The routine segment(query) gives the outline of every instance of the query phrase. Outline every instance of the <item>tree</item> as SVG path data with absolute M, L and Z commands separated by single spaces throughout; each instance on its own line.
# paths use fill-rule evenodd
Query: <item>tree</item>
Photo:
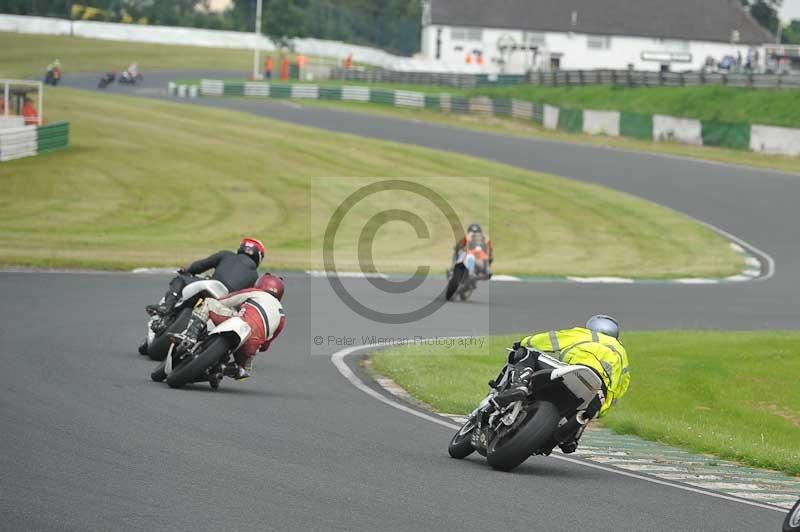
M 788 25 L 784 26 L 782 34 L 782 42 L 789 44 L 800 44 L 800 19 L 793 19 Z
M 741 0 L 743 5 L 747 7 L 751 15 L 758 21 L 760 25 L 767 29 L 773 34 L 777 34 L 780 25 L 780 21 L 778 15 L 778 10 L 781 6 L 783 0 Z

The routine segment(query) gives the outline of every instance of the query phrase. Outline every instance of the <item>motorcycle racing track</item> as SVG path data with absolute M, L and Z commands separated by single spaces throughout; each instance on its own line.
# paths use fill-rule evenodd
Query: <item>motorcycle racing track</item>
M 286 332 L 256 365 L 256 377 L 240 384 L 224 381 L 218 393 L 201 385 L 179 392 L 149 381 L 151 364 L 134 353 L 146 320 L 142 307 L 160 295 L 169 277 L 127 274 L 1 273 L 0 347 L 4 368 L 0 399 L 3 424 L 0 459 L 0 530 L 485 530 L 494 528 L 563 531 L 590 528 L 604 530 L 741 531 L 780 530 L 781 512 L 694 493 L 552 458 L 533 458 L 512 475 L 490 471 L 481 458 L 455 462 L 445 452 L 452 431 L 373 400 L 343 378 L 328 358 L 342 346 L 311 346 L 312 336 L 396 335 L 398 329 L 370 322 L 344 307 L 323 278 L 288 275 Z M 450 304 L 406 333 L 428 336 L 511 332 L 560 326 L 596 311 L 617 313 L 631 329 L 696 328 L 795 328 L 800 270 L 795 203 L 800 193 L 799 176 L 659 156 L 463 131 L 427 124 L 264 101 L 202 99 L 192 103 L 229 107 L 308 125 L 464 152 L 532 169 L 604 184 L 662 203 L 730 231 L 775 257 L 776 273 L 770 280 L 720 285 L 579 285 L 568 283 L 494 283 L 479 288 L 470 304 Z M 413 295 L 381 295 L 360 279 L 347 279 L 343 284 L 358 298 L 380 308 L 414 306 L 443 287 L 434 280 Z M 144 94 L 167 83 L 145 72 Z

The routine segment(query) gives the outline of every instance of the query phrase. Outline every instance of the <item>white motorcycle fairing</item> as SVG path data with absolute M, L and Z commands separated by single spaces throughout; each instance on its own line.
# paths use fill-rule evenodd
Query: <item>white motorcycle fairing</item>
M 233 317 L 224 321 L 209 331 L 208 336 L 215 335 L 221 335 L 225 333 L 234 333 L 240 339 L 233 352 L 237 351 L 250 335 L 252 331 L 250 326 L 244 320 L 239 317 Z

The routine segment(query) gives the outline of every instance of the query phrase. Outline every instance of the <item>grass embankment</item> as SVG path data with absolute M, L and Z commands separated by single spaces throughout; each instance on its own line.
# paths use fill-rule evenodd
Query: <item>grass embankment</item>
M 565 87 L 543 87 L 523 84 L 513 86 L 472 89 L 469 94 L 504 98 L 513 98 L 555 105 L 566 108 L 583 109 L 612 110 L 693 118 L 701 120 L 734 123 L 749 123 L 800 128 L 800 90 L 751 89 L 711 86 L 633 88 L 603 86 Z
M 219 247 L 230 247 L 243 234 L 259 235 L 269 242 L 270 267 L 293 269 L 320 266 L 310 262 L 311 251 L 319 248 L 322 227 L 309 228 L 309 212 L 332 212 L 342 194 L 340 183 L 323 176 L 402 177 L 416 179 L 442 192 L 466 221 L 478 217 L 488 225 L 497 249 L 496 271 L 508 273 L 554 275 L 622 275 L 651 277 L 727 275 L 739 271 L 742 261 L 719 236 L 673 211 L 616 191 L 453 154 L 310 129 L 231 111 L 59 88 L 47 92 L 48 119 L 71 122 L 71 144 L 68 150 L 0 164 L 4 192 L 0 201 L 0 264 L 46 267 L 86 267 L 124 269 L 136 266 L 175 265 Z M 375 246 L 376 264 L 387 271 L 411 271 L 424 262 L 443 271 L 449 260 L 453 232 L 431 230 L 434 237 L 420 240 L 409 226 L 395 222 L 380 230 Z M 345 255 L 338 267 L 355 266 L 356 247 L 340 243 L 355 240 L 366 220 L 362 215 L 337 238 L 337 250 Z M 387 197 L 372 204 L 412 209 L 426 220 L 437 219 L 437 213 L 416 198 Z M 490 179 L 489 221 L 485 219 L 487 199 L 480 180 L 462 179 L 456 192 L 443 176 L 484 176 Z M 584 245 L 587 233 L 592 233 L 592 247 Z
M 0 78 L 38 78 L 43 77 L 46 66 L 58 57 L 65 72 L 102 72 L 114 69 L 119 71 L 136 60 L 146 77 L 147 70 L 162 69 L 198 69 L 239 70 L 244 74 L 252 70 L 253 52 L 248 50 L 228 49 L 113 41 L 64 36 L 32 35 L 7 32 L 0 32 Z
M 668 331 L 664 332 L 630 332 L 623 335 L 630 358 L 632 379 L 629 392 L 601 423 L 620 433 L 635 434 L 645 438 L 762 467 L 778 469 L 794 475 L 800 475 L 800 383 L 800 357 L 796 356 L 800 332 L 721 332 Z M 487 380 L 495 377 L 505 360 L 504 348 L 519 338 L 518 336 L 492 337 L 484 349 L 417 346 L 383 351 L 373 356 L 374 369 L 391 378 L 413 395 L 442 412 L 468 414 L 488 391 Z

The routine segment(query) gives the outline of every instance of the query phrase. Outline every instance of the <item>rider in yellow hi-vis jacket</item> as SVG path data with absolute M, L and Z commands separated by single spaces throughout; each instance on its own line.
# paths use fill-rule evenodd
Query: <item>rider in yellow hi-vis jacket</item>
M 601 377 L 606 387 L 606 398 L 600 409 L 600 415 L 605 414 L 627 391 L 630 380 L 628 357 L 625 349 L 617 337 L 612 334 L 588 328 L 588 323 L 586 328 L 580 327 L 556 331 L 545 332 L 525 337 L 520 341 L 520 345 L 550 354 L 568 364 L 576 364 L 588 366 Z M 611 318 L 606 316 L 594 316 L 595 320 Z M 619 329 L 617 325 L 616 336 Z
M 590 418 L 598 413 L 603 416 L 626 392 L 630 381 L 630 376 L 627 352 L 619 340 L 619 324 L 617 320 L 607 315 L 597 315 L 590 318 L 585 327 L 580 327 L 539 333 L 525 337 L 515 344 L 515 348 L 529 348 L 552 356 L 570 365 L 582 365 L 593 369 L 604 382 L 604 401 L 600 404 L 599 399 L 594 405 Z M 570 440 L 560 446 L 563 452 L 570 453 L 576 450 L 578 440 L 584 431 L 582 426 Z M 530 361 L 524 350 L 518 350 L 521 358 L 512 360 L 516 355 L 512 354 L 509 359 L 509 363 L 535 364 L 535 359 Z M 514 394 L 513 387 L 509 393 Z

